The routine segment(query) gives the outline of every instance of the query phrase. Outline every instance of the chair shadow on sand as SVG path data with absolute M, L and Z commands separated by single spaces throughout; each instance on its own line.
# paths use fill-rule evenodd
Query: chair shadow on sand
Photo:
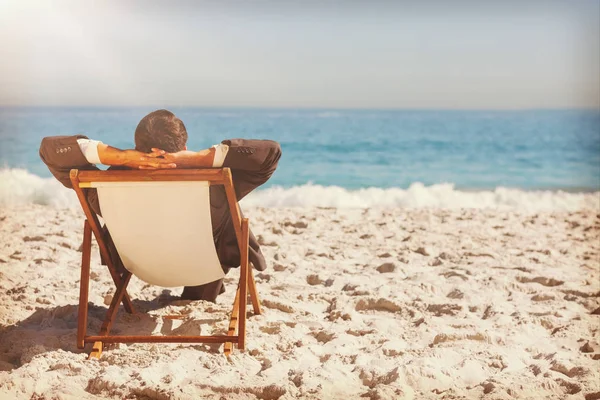
M 73 353 L 89 353 L 93 344 L 87 344 L 85 349 L 78 349 L 76 345 L 78 306 L 73 304 L 53 307 L 38 308 L 27 318 L 11 325 L 0 325 L 0 371 L 12 370 L 30 362 L 35 356 L 57 350 Z M 121 305 L 113 331 L 120 334 L 137 334 L 184 335 L 205 330 L 208 326 L 213 333 L 227 334 L 227 320 L 221 316 L 217 318 L 193 318 L 189 319 L 155 315 L 151 313 L 170 306 L 178 307 L 196 303 L 188 300 L 181 300 L 179 296 L 173 296 L 165 289 L 161 295 L 152 300 L 131 300 L 137 313 L 127 314 Z M 108 307 L 89 303 L 88 332 L 99 332 Z M 222 344 L 181 344 L 177 346 L 184 346 L 210 353 L 218 353 Z M 144 346 L 149 344 L 132 344 L 136 346 Z M 113 345 L 108 349 L 118 347 Z

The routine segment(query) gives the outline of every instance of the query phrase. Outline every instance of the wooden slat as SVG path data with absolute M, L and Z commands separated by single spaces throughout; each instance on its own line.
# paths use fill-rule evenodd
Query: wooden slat
M 242 222 L 241 212 L 239 207 L 237 198 L 233 184 L 232 177 L 230 169 L 224 170 L 225 176 L 225 181 L 224 186 L 228 203 L 230 210 L 235 233 L 238 244 L 238 247 L 240 251 L 240 256 L 242 253 L 243 242 L 241 226 Z
M 85 219 L 83 234 L 82 257 L 80 284 L 80 291 L 78 313 L 77 344 L 78 348 L 83 349 L 85 345 L 84 338 L 86 334 L 87 324 L 88 303 L 90 271 L 91 247 L 91 228 L 88 221 Z
M 90 353 L 88 357 L 88 360 L 93 359 L 100 359 L 103 349 L 103 343 L 100 341 L 95 341 L 93 345 L 92 351 Z M 86 337 L 86 342 L 89 342 Z
M 238 340 L 238 336 L 219 335 L 217 336 L 161 336 L 139 335 L 121 335 L 97 336 L 88 336 L 84 339 L 86 343 L 94 342 L 113 343 L 224 343 Z
M 225 176 L 225 170 L 229 170 L 229 168 L 220 168 L 216 169 L 171 169 L 149 170 L 122 170 L 100 171 L 79 171 L 79 181 L 83 183 L 88 182 L 130 182 L 139 181 L 143 182 L 154 181 L 207 181 L 213 183 L 223 183 Z
M 239 302 L 240 288 L 238 284 L 233 305 L 229 326 L 227 335 L 232 337 L 237 334 L 238 322 Z M 225 344 L 224 349 L 224 353 L 227 357 L 232 353 L 233 345 L 232 341 Z
M 239 334 L 238 348 L 241 352 L 245 350 L 246 320 L 246 315 L 248 280 L 248 275 L 249 253 L 248 249 L 249 245 L 249 232 L 248 219 L 244 218 L 242 221 L 241 227 L 242 235 L 241 250 L 240 284 L 239 282 L 240 290 L 239 313 Z
M 257 315 L 261 315 L 262 313 L 259 299 L 255 281 L 254 276 L 253 269 L 249 267 L 248 272 L 248 285 L 251 301 L 253 306 L 254 314 Z

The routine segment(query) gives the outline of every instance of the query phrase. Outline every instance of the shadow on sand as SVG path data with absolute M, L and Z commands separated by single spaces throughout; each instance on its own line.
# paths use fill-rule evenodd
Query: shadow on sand
M 87 344 L 85 349 L 78 349 L 76 345 L 78 306 L 73 304 L 37 309 L 29 317 L 10 325 L 0 325 L 0 371 L 8 371 L 30 362 L 34 356 L 48 352 L 58 350 L 74 353 L 88 353 L 91 349 L 91 344 Z M 153 300 L 132 300 L 136 314 L 127 314 L 121 305 L 112 329 L 111 334 L 134 335 L 149 335 L 153 334 L 170 335 L 179 335 L 198 334 L 208 325 L 212 329 L 219 323 L 224 322 L 223 318 L 192 319 L 181 321 L 156 316 L 150 313 L 168 306 L 185 306 L 196 303 L 202 308 L 200 302 L 181 300 L 179 296 L 172 296 L 169 291 L 165 291 Z M 94 335 L 98 333 L 108 308 L 89 303 L 88 310 L 88 322 L 87 335 Z M 218 352 L 221 345 L 189 344 L 195 349 L 211 353 Z M 213 330 L 211 334 L 227 334 L 222 328 L 220 332 Z M 116 345 L 105 347 L 109 350 Z M 136 344 L 136 346 L 143 346 L 148 344 Z

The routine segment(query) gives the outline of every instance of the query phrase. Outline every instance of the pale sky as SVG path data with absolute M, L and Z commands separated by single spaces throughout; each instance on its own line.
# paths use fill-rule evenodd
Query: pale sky
M 265 2 L 196 2 L 112 1 L 101 2 L 0 0 L 0 105 L 77 106 L 141 106 L 381 108 L 523 108 L 600 107 L 600 1 L 498 1 L 398 2 Z

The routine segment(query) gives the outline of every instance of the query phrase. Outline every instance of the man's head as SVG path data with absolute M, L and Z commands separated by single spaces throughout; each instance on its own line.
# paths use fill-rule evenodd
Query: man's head
M 177 152 L 186 149 L 186 145 L 188 136 L 186 129 L 182 121 L 171 112 L 167 110 L 157 110 L 145 116 L 139 123 L 135 131 L 135 146 L 136 150 L 146 153 L 151 151 L 151 148 L 158 148 L 170 152 Z

